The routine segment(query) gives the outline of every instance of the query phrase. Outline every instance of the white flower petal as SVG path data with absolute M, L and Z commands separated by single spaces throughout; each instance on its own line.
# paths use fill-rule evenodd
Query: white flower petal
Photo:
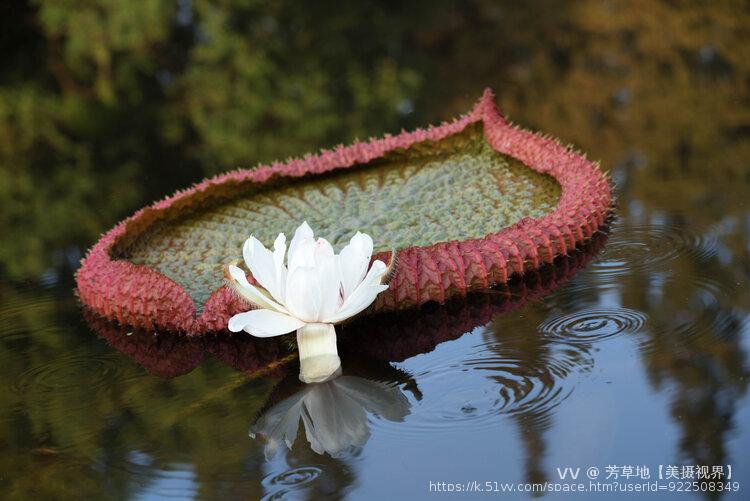
M 312 230 L 305 220 L 296 230 L 294 235 L 290 243 L 288 255 L 288 262 L 290 270 L 291 268 L 291 263 L 297 253 L 299 245 L 304 242 L 310 241 L 314 241 L 314 235 Z
M 286 308 L 269 297 L 260 290 L 248 282 L 244 271 L 236 266 L 231 265 L 228 267 L 231 279 L 230 284 L 239 295 L 252 304 L 258 307 L 272 309 L 284 313 L 288 313 Z
M 287 275 L 287 269 L 284 264 L 284 260 L 286 251 L 286 238 L 284 233 L 280 233 L 274 243 L 273 259 L 274 263 L 274 268 L 276 275 L 276 282 L 278 285 L 278 296 L 274 297 L 280 302 L 284 303 Z
M 362 281 L 365 276 L 373 251 L 373 242 L 370 236 L 363 233 L 357 232 L 351 239 L 349 244 L 341 250 L 339 263 L 345 299 L 351 294 Z
M 292 315 L 306 322 L 317 322 L 321 301 L 321 293 L 317 270 L 315 267 L 301 266 L 290 270 L 287 283 L 287 290 L 286 305 Z
M 316 264 L 319 264 L 328 258 L 334 256 L 334 250 L 331 244 L 324 238 L 318 238 L 316 242 L 315 251 L 315 260 Z
M 334 323 L 342 321 L 359 313 L 369 306 L 375 299 L 379 293 L 387 289 L 389 285 L 383 285 L 380 283 L 382 276 L 387 272 L 387 266 L 381 260 L 375 260 L 365 278 L 344 302 L 341 307 L 334 315 L 322 319 L 321 322 L 330 323 Z
M 276 301 L 283 302 L 283 297 L 280 292 L 282 286 L 277 282 L 278 276 L 276 265 L 276 255 L 269 250 L 256 238 L 252 236 L 245 242 L 243 249 L 243 255 L 246 265 L 253 276 L 262 287 L 269 291 Z
M 252 335 L 258 337 L 271 337 L 285 334 L 292 332 L 305 325 L 303 321 L 282 313 L 276 311 L 265 309 L 257 309 L 235 315 L 230 319 L 228 326 L 230 331 L 237 332 L 243 330 Z
M 338 310 L 342 303 L 341 292 L 341 281 L 340 272 L 338 264 L 339 256 L 334 255 L 330 255 L 317 264 L 318 278 L 321 300 L 318 314 L 318 318 L 325 318 L 332 315 Z
M 293 255 L 290 246 L 290 251 L 288 261 L 288 265 L 287 286 L 288 288 L 288 277 L 296 268 L 303 267 L 315 267 L 315 253 L 316 243 L 312 238 L 303 240 L 297 243 Z

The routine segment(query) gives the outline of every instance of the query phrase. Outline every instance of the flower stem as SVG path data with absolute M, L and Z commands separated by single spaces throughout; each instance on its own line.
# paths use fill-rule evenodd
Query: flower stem
M 297 330 L 297 340 L 300 362 L 300 380 L 306 383 L 322 382 L 337 376 L 341 371 L 341 362 L 338 355 L 335 329 L 332 324 L 318 323 L 309 323 Z

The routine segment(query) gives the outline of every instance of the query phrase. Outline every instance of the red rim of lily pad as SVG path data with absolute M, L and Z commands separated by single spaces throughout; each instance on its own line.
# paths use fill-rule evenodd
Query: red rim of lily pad
M 86 256 L 76 277 L 79 296 L 83 304 L 105 318 L 136 327 L 200 334 L 225 330 L 231 316 L 249 307 L 225 285 L 213 292 L 198 315 L 193 300 L 181 285 L 150 267 L 115 257 L 115 247 L 135 239 L 154 224 L 201 205 L 241 194 L 247 187 L 286 178 L 320 174 L 370 162 L 390 152 L 428 141 L 436 142 L 461 132 L 472 124 L 482 123 L 485 141 L 496 151 L 519 160 L 532 170 L 552 176 L 562 186 L 559 201 L 555 209 L 540 218 L 524 218 L 498 232 L 476 239 L 441 242 L 426 246 L 414 246 L 397 251 L 398 267 L 388 289 L 379 296 L 369 311 L 386 311 L 420 305 L 430 301 L 444 302 L 450 298 L 506 282 L 513 276 L 552 262 L 556 256 L 565 255 L 589 239 L 605 222 L 611 208 L 612 194 L 607 178 L 594 163 L 554 139 L 522 129 L 508 122 L 497 109 L 492 92 L 488 88 L 470 113 L 457 120 L 424 130 L 416 130 L 337 148 L 304 158 L 216 176 L 140 210 L 105 234 Z M 391 252 L 380 252 L 372 258 L 389 261 Z

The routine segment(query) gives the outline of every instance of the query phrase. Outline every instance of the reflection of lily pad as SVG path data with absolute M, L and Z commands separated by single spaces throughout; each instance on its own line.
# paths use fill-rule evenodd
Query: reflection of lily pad
M 253 233 L 268 246 L 279 231 L 290 233 L 304 219 L 320 234 L 340 246 L 356 229 L 372 234 L 380 258 L 388 260 L 387 250 L 393 247 L 398 251 L 399 267 L 389 290 L 378 299 L 373 309 L 397 309 L 434 300 L 439 301 L 508 280 L 511 275 L 537 267 L 583 242 L 603 223 L 610 204 L 610 189 L 602 173 L 584 158 L 553 141 L 511 126 L 498 113 L 488 92 L 469 115 L 439 127 L 361 143 L 298 160 L 220 176 L 138 212 L 108 233 L 89 253 L 77 278 L 81 300 L 100 314 L 130 324 L 196 333 L 223 329 L 229 316 L 245 307 L 222 285 L 223 265 L 239 258 L 243 240 Z
M 206 353 L 210 353 L 218 359 L 249 377 L 269 376 L 280 377 L 286 373 L 286 364 L 296 358 L 296 353 L 290 353 L 287 346 L 277 338 L 263 340 L 250 336 L 217 335 L 210 338 L 191 338 L 170 334 L 163 335 L 155 332 L 123 326 L 106 320 L 84 308 L 84 317 L 89 327 L 99 336 L 104 339 L 116 350 L 134 361 L 153 375 L 164 378 L 170 378 L 190 373 L 201 363 Z

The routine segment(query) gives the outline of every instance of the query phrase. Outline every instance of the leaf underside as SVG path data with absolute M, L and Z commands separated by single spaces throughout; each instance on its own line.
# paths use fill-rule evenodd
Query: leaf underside
M 478 238 L 499 231 L 525 217 L 540 217 L 553 210 L 557 204 L 561 189 L 555 178 L 535 172 L 516 160 L 496 152 L 486 143 L 480 125 L 472 125 L 460 133 L 438 142 L 425 142 L 362 165 L 327 174 L 294 179 L 280 185 L 254 187 L 245 194 L 219 204 L 205 207 L 149 228 L 135 240 L 121 256 L 137 264 L 148 265 L 183 286 L 192 298 L 199 313 L 210 294 L 223 284 L 223 265 L 240 259 L 243 242 L 252 234 L 269 248 L 278 233 L 285 232 L 289 241 L 299 223 L 306 219 L 317 236 L 326 237 L 339 251 L 357 230 L 372 235 L 377 251 L 430 245 L 438 242 Z

